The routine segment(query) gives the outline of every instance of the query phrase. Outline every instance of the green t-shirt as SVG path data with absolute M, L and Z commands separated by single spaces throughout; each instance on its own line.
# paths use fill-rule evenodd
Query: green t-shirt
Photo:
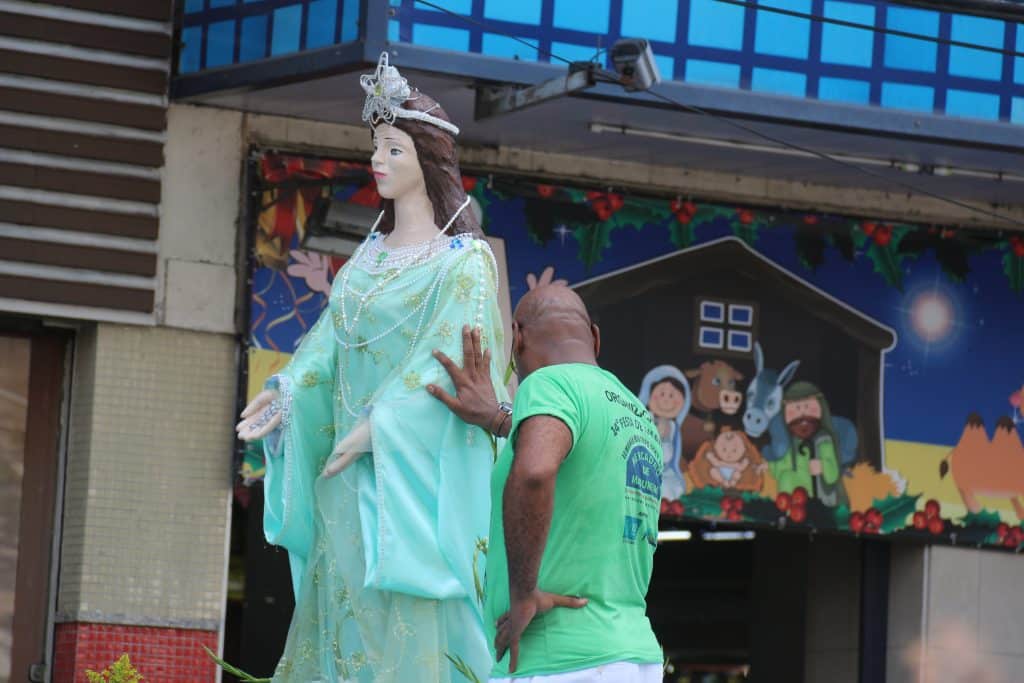
M 618 661 L 662 663 L 662 652 L 646 615 L 646 600 L 657 539 L 662 463 L 660 436 L 643 405 L 614 375 L 588 364 L 561 364 L 534 371 L 523 382 L 515 395 L 512 431 L 491 475 L 492 501 L 484 612 L 488 640 L 493 648 L 497 620 L 510 606 L 508 574 L 502 515 L 504 489 L 513 459 L 513 446 L 518 427 L 530 416 L 547 415 L 562 420 L 572 432 L 573 446 L 557 473 L 551 526 L 539 572 L 538 587 L 547 592 L 589 598 L 589 603 L 581 609 L 557 608 L 535 618 L 521 637 L 517 676 L 545 675 L 572 671 Z M 508 654 L 492 670 L 492 676 L 508 676 Z

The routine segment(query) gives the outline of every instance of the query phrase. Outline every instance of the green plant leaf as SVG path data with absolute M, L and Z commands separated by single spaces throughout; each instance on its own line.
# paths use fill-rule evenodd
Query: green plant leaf
M 203 650 L 205 650 L 209 658 L 225 671 L 233 675 L 245 683 L 271 683 L 272 678 L 257 678 L 228 663 L 215 655 L 207 646 L 202 645 Z
M 445 656 L 453 665 L 459 673 L 472 683 L 482 683 L 465 661 L 460 656 L 456 655 L 454 656 L 446 652 Z

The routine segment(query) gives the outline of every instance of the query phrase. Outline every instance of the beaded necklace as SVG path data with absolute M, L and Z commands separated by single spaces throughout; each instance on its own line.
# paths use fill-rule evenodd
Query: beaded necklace
M 334 336 L 340 347 L 347 351 L 369 347 L 398 330 L 416 316 L 415 329 L 405 354 L 395 367 L 403 367 L 416 347 L 424 326 L 429 303 L 435 299 L 455 260 L 447 257 L 435 272 L 427 269 L 407 283 L 387 288 L 401 275 L 441 254 L 461 249 L 465 241 L 472 238 L 471 234 L 446 235 L 447 231 L 460 213 L 469 203 L 469 197 L 459 208 L 438 235 L 423 243 L 384 251 L 380 244 L 380 233 L 376 229 L 383 215 L 379 215 L 368 237 L 357 249 L 350 262 L 340 273 L 341 281 L 337 299 L 341 321 L 340 330 L 334 325 Z M 351 339 L 371 300 L 379 296 L 390 295 L 418 284 L 432 274 L 434 278 L 428 291 L 410 313 L 385 330 L 369 339 Z M 342 366 L 342 354 L 338 356 L 339 396 L 347 413 L 353 417 L 359 417 L 365 401 L 353 407 L 349 399 L 352 393 Z M 371 274 L 384 274 L 363 292 L 353 287 L 349 283 L 351 270 L 357 266 Z M 357 302 L 356 309 L 351 314 L 345 301 L 350 297 Z

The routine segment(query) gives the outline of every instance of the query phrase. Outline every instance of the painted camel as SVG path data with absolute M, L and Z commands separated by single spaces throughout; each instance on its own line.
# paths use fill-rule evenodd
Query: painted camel
M 1010 499 L 1019 520 L 1024 521 L 1024 447 L 1012 418 L 1004 416 L 998 420 L 994 433 L 990 440 L 982 418 L 976 413 L 972 413 L 969 417 L 959 442 L 940 464 L 940 478 L 950 472 L 968 510 L 973 513 L 981 512 L 982 507 L 976 496 L 981 495 Z

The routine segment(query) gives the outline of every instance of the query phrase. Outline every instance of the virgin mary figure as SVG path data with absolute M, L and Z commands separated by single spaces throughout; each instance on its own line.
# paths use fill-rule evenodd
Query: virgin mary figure
M 452 392 L 451 379 L 431 354 L 436 349 L 458 358 L 465 325 L 481 329 L 481 346 L 502 349 L 502 325 L 496 295 L 498 278 L 495 260 L 468 205 L 457 161 L 454 126 L 436 101 L 410 87 L 383 54 L 375 74 L 360 78 L 367 97 L 363 117 L 373 131 L 372 167 L 384 204 L 374 229 L 334 279 L 328 305 L 287 366 L 243 412 L 237 428 L 243 439 L 263 438 L 267 455 L 265 487 L 265 536 L 288 551 L 296 603 L 285 649 L 272 680 L 276 682 L 361 682 L 462 681 L 466 671 L 484 680 L 492 664 L 482 628 L 481 605 L 493 446 L 489 434 L 460 420 L 424 389 L 431 382 Z M 488 368 L 499 400 L 507 397 L 496 362 Z M 506 414 L 496 405 L 496 430 Z

